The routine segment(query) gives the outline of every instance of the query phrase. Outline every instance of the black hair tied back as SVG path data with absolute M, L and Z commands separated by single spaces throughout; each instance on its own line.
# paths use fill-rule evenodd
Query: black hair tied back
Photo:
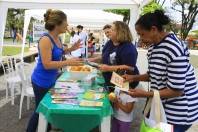
M 156 10 L 152 13 L 153 12 L 149 13 L 148 13 L 144 15 L 139 18 L 135 25 L 142 26 L 140 27 L 146 30 L 149 30 L 153 27 L 151 26 L 156 26 L 160 32 L 161 31 L 162 31 L 164 26 L 170 23 L 170 20 L 168 16 L 164 14 L 164 11 L 160 10 Z
M 164 14 L 165 13 L 161 10 L 156 10 L 154 13 L 158 19 L 159 20 L 159 24 L 164 25 L 166 25 L 170 23 L 170 20 L 168 16 Z

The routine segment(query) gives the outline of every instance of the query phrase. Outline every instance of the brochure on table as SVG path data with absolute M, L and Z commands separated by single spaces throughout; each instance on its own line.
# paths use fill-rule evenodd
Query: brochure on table
M 78 82 L 64 81 L 57 81 L 53 89 L 50 90 L 52 101 L 52 103 L 57 104 L 58 104 L 77 105 L 87 107 L 99 107 L 103 105 L 103 104 L 104 103 L 99 100 L 105 97 L 105 94 L 100 92 L 97 91 L 99 90 L 93 91 L 95 90 L 89 90 L 86 92 L 84 91 L 86 90 L 80 87 Z M 62 79 L 64 79 L 63 77 Z M 80 97 L 79 95 L 80 93 Z M 81 95 L 82 93 L 82 97 Z

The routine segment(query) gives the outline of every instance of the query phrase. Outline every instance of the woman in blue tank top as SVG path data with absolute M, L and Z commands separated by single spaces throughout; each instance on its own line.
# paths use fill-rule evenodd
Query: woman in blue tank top
M 69 65 L 81 65 L 82 61 L 79 59 L 68 59 L 64 61 L 61 60 L 64 54 L 80 48 L 80 41 L 77 42 L 73 47 L 69 48 L 64 48 L 59 38 L 59 35 L 66 32 L 68 24 L 67 23 L 67 18 L 65 13 L 59 10 L 49 10 L 45 13 L 44 17 L 45 19 L 45 27 L 47 31 L 48 29 L 48 33 L 43 34 L 43 35 L 39 41 L 38 47 L 39 53 L 39 57 L 37 65 L 35 68 L 31 78 L 32 82 L 32 84 L 35 96 L 36 107 L 34 112 L 30 120 L 26 131 L 29 132 L 36 132 L 37 127 L 38 123 L 38 118 L 39 116 L 37 112 L 36 114 L 36 109 L 42 99 L 49 89 L 53 87 L 57 78 L 58 74 L 58 69 Z

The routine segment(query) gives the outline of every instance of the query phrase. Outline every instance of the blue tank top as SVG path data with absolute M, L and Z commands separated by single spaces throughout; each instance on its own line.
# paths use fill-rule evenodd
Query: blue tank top
M 40 87 L 48 89 L 54 86 L 55 83 L 58 75 L 58 69 L 45 69 L 42 62 L 40 52 L 40 50 L 37 51 L 39 51 L 38 58 L 39 56 L 38 61 L 38 62 L 35 68 L 31 77 L 32 82 Z M 44 33 L 42 37 L 45 36 L 49 37 L 49 38 L 51 41 L 53 47 L 52 50 L 52 61 L 61 61 L 62 56 L 64 53 L 64 52 L 63 48 L 59 48 L 56 44 L 52 37 L 47 33 Z

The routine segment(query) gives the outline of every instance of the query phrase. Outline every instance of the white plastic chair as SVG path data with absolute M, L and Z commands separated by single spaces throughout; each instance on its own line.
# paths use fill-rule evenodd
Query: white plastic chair
M 29 82 L 28 77 L 25 72 L 24 67 L 26 66 L 30 66 L 30 64 L 22 62 L 17 64 L 16 65 L 16 69 L 18 73 L 19 74 L 22 81 L 22 86 L 21 95 L 20 102 L 19 115 L 19 119 L 21 119 L 21 115 L 22 111 L 23 100 L 26 95 L 27 98 L 27 110 L 29 110 L 30 104 L 30 97 L 34 97 L 34 94 L 33 89 L 30 83 Z
M 15 66 L 17 62 L 17 59 L 13 57 L 8 57 L 10 58 L 7 58 L 6 62 L 2 62 L 1 60 L 1 66 L 3 67 L 4 75 L 4 80 L 5 80 L 7 85 L 6 90 L 6 100 L 8 100 L 8 97 L 9 91 L 10 89 L 11 97 L 11 104 L 14 105 L 15 89 L 17 85 L 19 85 L 21 89 L 22 85 L 21 78 L 20 78 L 15 69 Z

